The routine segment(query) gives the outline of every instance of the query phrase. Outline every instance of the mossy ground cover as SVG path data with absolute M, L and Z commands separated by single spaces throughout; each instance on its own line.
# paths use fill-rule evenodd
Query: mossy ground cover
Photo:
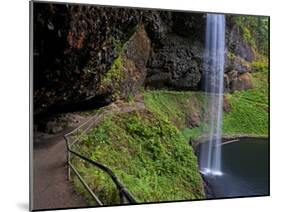
M 155 113 L 160 115 L 168 119 L 173 123 L 180 129 L 185 128 L 187 120 L 186 119 L 190 114 L 196 112 L 200 114 L 204 111 L 204 94 L 201 92 L 179 91 L 156 90 L 152 91 L 144 91 L 144 100 L 146 107 Z
M 123 63 L 122 58 L 123 57 L 119 56 L 113 61 L 113 63 L 111 67 L 106 74 L 101 77 L 101 83 L 100 81 L 101 88 L 102 90 L 108 88 L 110 85 L 113 89 L 114 88 L 118 87 L 120 82 L 123 78 L 124 77 L 124 73 L 122 69 L 123 67 Z
M 191 113 L 196 112 L 201 114 L 202 120 L 205 103 L 205 96 L 203 92 L 155 90 L 142 90 L 146 110 L 138 111 L 122 114 L 114 113 L 110 114 L 94 129 L 88 135 L 84 136 L 81 143 L 77 145 L 75 150 L 111 168 L 140 202 L 147 202 L 176 200 L 197 199 L 204 198 L 202 187 L 202 180 L 198 171 L 197 160 L 192 149 L 188 144 L 190 138 L 195 139 L 203 135 L 204 129 L 203 120 L 198 128 L 186 128 L 186 117 Z M 245 135 L 263 136 L 268 134 L 268 71 L 265 67 L 256 72 L 252 73 L 254 88 L 247 90 L 226 94 L 231 106 L 231 111 L 223 114 L 223 136 Z M 73 162 L 81 174 L 99 196 L 105 204 L 118 204 L 120 200 L 115 186 L 107 174 L 94 167 L 90 166 L 75 158 Z M 75 188 L 87 198 L 90 204 L 94 204 L 79 182 L 74 178 Z
M 144 100 L 146 107 L 155 113 L 160 115 L 165 118 L 171 121 L 180 131 L 187 141 L 191 139 L 195 139 L 202 135 L 204 130 L 204 122 L 199 127 L 193 128 L 187 128 L 187 118 L 190 114 L 195 112 L 200 114 L 202 118 L 203 117 L 205 101 L 205 97 L 203 92 L 181 91 L 153 90 L 155 91 L 145 91 L 144 96 Z
M 139 202 L 171 201 L 176 200 L 182 200 L 199 199 L 204 197 L 202 185 L 202 180 L 198 170 L 197 160 L 192 149 L 186 142 L 186 140 L 177 128 L 168 120 L 147 110 L 123 114 L 116 114 L 108 115 L 101 124 L 84 137 L 80 145 L 76 145 L 76 150 L 98 162 L 110 167 L 136 197 Z M 119 196 L 114 185 L 109 183 L 110 179 L 105 174 L 93 167 L 88 166 L 81 161 L 76 159 L 73 162 L 90 185 L 106 204 L 119 204 Z M 76 187 L 78 191 L 83 192 L 81 186 L 76 182 Z
M 268 116 L 269 112 L 268 97 L 268 69 L 264 69 L 258 72 L 252 73 L 253 80 L 254 84 L 254 88 L 247 90 L 236 92 L 232 94 L 227 94 L 227 98 L 229 99 L 231 106 L 232 110 L 228 113 L 224 113 L 223 126 L 223 133 L 227 135 L 231 135 L 242 134 L 257 136 L 268 136 Z
M 268 68 L 264 63 L 256 62 L 253 66 L 259 67 L 257 72 L 251 74 L 253 79 L 254 87 L 251 89 L 225 94 L 231 106 L 231 111 L 223 114 L 223 122 L 222 127 L 224 136 L 246 135 L 259 136 L 267 136 L 268 134 Z M 160 114 L 168 119 L 176 125 L 181 131 L 185 137 L 187 139 L 200 137 L 204 131 L 204 123 L 203 121 L 199 127 L 190 129 L 186 127 L 184 119 L 188 113 L 196 111 L 200 113 L 202 119 L 204 111 L 204 99 L 206 98 L 202 92 L 194 92 L 188 91 L 182 92 L 159 90 L 155 91 L 145 91 L 145 102 L 146 106 L 156 113 Z

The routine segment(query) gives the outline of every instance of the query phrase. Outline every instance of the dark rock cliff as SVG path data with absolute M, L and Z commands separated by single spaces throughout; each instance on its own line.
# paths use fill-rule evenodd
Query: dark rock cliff
M 35 3 L 34 11 L 34 115 L 67 110 L 99 107 L 120 98 L 125 98 L 136 93 L 140 86 L 144 85 L 151 88 L 164 88 L 180 90 L 200 90 L 201 77 L 203 70 L 203 65 L 205 18 L 205 14 L 180 12 L 104 7 L 99 6 Z M 241 35 L 233 23 L 229 22 L 227 29 L 227 41 L 225 85 L 226 91 L 230 91 L 245 88 L 250 85 L 249 80 L 245 75 L 241 78 L 242 73 L 251 71 L 249 63 L 254 60 L 255 55 L 253 49 L 241 39 Z M 242 83 L 246 80 L 247 86 Z
M 115 59 L 119 57 L 122 51 L 123 45 L 134 33 L 138 24 L 140 23 L 142 12 L 138 10 L 134 10 L 118 8 L 109 8 L 90 6 L 36 3 L 34 7 L 34 102 L 35 114 L 51 110 L 59 110 L 64 107 L 73 107 L 77 104 L 80 106 L 85 105 L 89 102 L 95 102 L 95 104 L 105 104 L 110 101 L 111 91 L 99 93 L 101 85 L 101 79 L 111 68 Z
M 158 17 L 152 19 L 153 24 L 148 24 L 147 30 L 149 30 L 152 41 L 152 49 L 150 58 L 147 65 L 148 69 L 148 74 L 146 80 L 146 86 L 154 88 L 161 88 L 165 87 L 175 89 L 198 89 L 203 67 L 204 31 L 204 15 L 192 13 L 172 12 L 166 11 L 153 16 Z

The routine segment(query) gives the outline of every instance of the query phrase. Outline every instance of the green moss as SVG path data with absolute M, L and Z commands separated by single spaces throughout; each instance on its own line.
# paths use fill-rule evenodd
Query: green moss
M 252 73 L 254 84 L 254 88 L 252 89 L 236 92 L 232 94 L 228 94 L 228 98 L 230 102 L 232 110 L 228 113 L 224 113 L 223 126 L 223 133 L 226 135 L 244 134 L 261 136 L 262 135 L 268 136 L 268 109 L 269 111 L 268 102 L 268 70 L 263 70 L 263 71 Z
M 134 98 L 133 94 L 129 94 L 126 96 L 127 97 L 123 99 L 127 102 L 133 102 Z
M 119 85 L 124 76 L 122 58 L 120 54 L 114 61 L 111 67 L 107 72 L 106 74 L 101 77 L 101 83 L 100 81 L 101 87 L 101 89 L 106 89 L 104 88 L 112 87 L 114 88 Z
M 124 46 L 126 42 L 124 41 L 123 43 L 119 41 L 118 41 L 113 37 L 109 38 L 109 39 L 114 46 L 115 46 L 115 50 L 116 49 L 118 54 L 121 54 L 123 52 Z
M 196 112 L 203 118 L 205 94 L 201 92 L 192 92 L 188 91 L 182 92 L 160 90 L 152 91 L 142 89 L 146 110 L 121 114 L 108 114 L 102 122 L 87 135 L 83 135 L 83 141 L 74 149 L 89 157 L 100 162 L 111 168 L 140 202 L 146 202 L 180 200 L 204 198 L 202 187 L 202 180 L 198 171 L 197 160 L 192 149 L 187 143 L 191 138 L 195 139 L 203 135 L 204 125 L 203 120 L 198 128 L 186 128 L 186 117 L 190 114 Z M 260 136 L 268 134 L 268 71 L 265 67 L 259 71 L 252 73 L 254 88 L 247 90 L 226 94 L 231 106 L 231 111 L 223 114 L 223 136 L 247 134 L 247 135 Z M 72 159 L 74 164 L 82 175 L 105 204 L 119 204 L 118 192 L 108 176 L 104 173 L 76 159 Z M 87 198 L 84 190 L 74 181 L 75 189 Z M 89 204 L 94 204 L 89 199 Z
M 226 94 L 232 109 L 229 113 L 223 113 L 223 136 L 234 135 L 239 135 L 244 134 L 256 136 L 263 136 L 268 134 L 268 71 L 266 70 L 251 74 L 254 82 L 254 88 L 252 89 L 235 92 L 232 94 Z M 159 91 L 147 91 L 145 94 L 145 102 L 146 106 L 156 113 L 169 120 L 175 124 L 187 140 L 191 139 L 195 139 L 203 135 L 204 129 L 203 120 L 199 127 L 190 129 L 186 127 L 185 119 L 188 114 L 195 111 L 199 113 L 203 118 L 204 106 L 204 99 L 206 98 L 203 93 L 197 92 L 181 92 Z
M 258 61 L 254 61 L 251 63 L 251 67 L 253 71 L 257 71 L 266 72 L 268 69 L 268 63 L 267 61 L 259 60 Z
M 116 188 L 115 190 L 115 185 L 109 176 L 109 175 L 104 172 L 100 169 L 96 168 L 95 166 L 91 166 L 76 158 L 72 159 L 72 163 L 78 168 L 80 175 L 82 175 L 84 179 L 91 188 L 96 193 L 98 194 L 98 198 L 106 205 L 113 204 L 120 201 L 119 193 L 118 192 Z M 75 190 L 82 195 L 82 196 L 88 204 L 89 205 L 93 206 L 97 205 L 97 203 L 83 186 L 81 182 L 79 180 L 76 175 L 73 174 L 72 177 Z M 86 154 L 87 149 L 86 151 L 85 147 L 81 146 L 79 150 L 85 154 Z
M 199 199 L 204 197 L 202 185 L 202 180 L 198 170 L 197 160 L 191 147 L 186 144 L 186 140 L 180 132 L 172 123 L 160 116 L 146 110 L 139 112 L 134 112 L 109 116 L 96 128 L 87 137 L 77 148 L 85 154 L 111 168 L 140 202 L 169 201 L 176 200 Z M 94 172 L 91 167 L 86 167 L 79 165 L 78 167 L 82 174 L 91 177 L 87 180 L 98 183 L 92 185 L 99 185 L 103 189 L 96 190 L 99 196 L 108 197 L 107 204 L 118 203 L 118 197 L 116 197 L 116 189 L 113 185 L 109 186 L 107 182 L 102 180 L 101 173 Z
M 144 94 L 144 101 L 147 108 L 167 119 L 174 123 L 179 129 L 185 128 L 186 126 L 187 117 L 192 113 L 196 112 L 200 114 L 203 112 L 204 94 L 199 92 L 182 92 L 174 91 L 156 90 L 154 91 L 146 91 Z
M 181 130 L 182 135 L 185 137 L 186 141 L 194 141 L 199 138 L 199 137 L 203 135 L 204 131 L 206 126 L 203 124 L 202 123 L 199 127 L 193 128 L 188 128 L 186 127 L 182 129 Z
M 251 46 L 256 48 L 256 46 L 254 38 L 253 38 L 251 33 L 249 29 L 246 27 L 244 27 L 243 30 L 243 35 L 246 42 L 251 45 Z
M 225 94 L 227 97 L 231 106 L 231 112 L 223 114 L 223 132 L 224 136 L 231 135 L 239 135 L 243 134 L 259 136 L 266 135 L 268 134 L 268 71 L 267 66 L 264 66 L 261 62 L 262 67 L 259 72 L 251 73 L 254 85 L 253 89 L 246 90 L 235 92 L 232 94 Z M 156 113 L 160 114 L 167 119 L 173 122 L 180 129 L 187 140 L 191 139 L 195 139 L 203 135 L 204 127 L 202 121 L 199 127 L 190 129 L 186 127 L 185 117 L 192 112 L 197 111 L 203 118 L 204 106 L 204 99 L 206 98 L 203 93 L 197 92 L 189 92 L 153 91 L 149 91 L 145 92 L 145 105 Z
M 254 27 L 251 25 L 256 24 L 257 20 L 252 20 L 252 17 L 242 16 L 234 16 L 233 19 L 236 26 L 237 26 L 240 33 L 243 37 L 246 42 L 254 48 L 256 48 L 256 44 L 257 42 L 254 36 L 253 35 L 253 31 Z
M 246 42 L 260 54 L 266 56 L 268 55 L 268 46 L 269 48 L 268 42 L 269 37 L 268 39 L 269 32 L 268 34 L 269 24 L 269 19 L 268 17 L 258 16 L 248 16 L 234 15 L 236 16 L 231 16 L 230 21 L 231 22 L 236 26 Z
M 233 60 L 235 58 L 235 54 L 232 52 L 228 51 L 227 56 L 229 60 Z

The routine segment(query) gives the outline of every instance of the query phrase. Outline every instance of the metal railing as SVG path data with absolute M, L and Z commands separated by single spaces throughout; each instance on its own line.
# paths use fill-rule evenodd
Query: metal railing
M 68 179 L 71 180 L 71 170 L 72 170 L 84 187 L 89 193 L 98 205 L 102 207 L 103 203 L 94 192 L 79 173 L 78 171 L 71 162 L 71 155 L 72 155 L 79 158 L 88 163 L 98 168 L 108 174 L 109 176 L 116 186 L 117 190 L 119 191 L 120 201 L 121 204 L 130 203 L 136 204 L 137 202 L 134 196 L 130 193 L 126 187 L 114 173 L 111 169 L 98 162 L 92 160 L 84 156 L 79 153 L 74 151 L 71 147 L 80 140 L 80 135 L 87 132 L 92 127 L 94 126 L 95 122 L 99 121 L 103 116 L 103 115 L 99 113 L 89 119 L 77 128 L 68 133 L 64 135 L 64 138 L 66 142 L 67 150 L 67 155 L 68 175 Z M 73 136 L 74 140 L 72 142 L 72 138 Z

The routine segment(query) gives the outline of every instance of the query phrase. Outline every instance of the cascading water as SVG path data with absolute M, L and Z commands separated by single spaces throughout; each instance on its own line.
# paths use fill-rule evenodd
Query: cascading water
M 222 111 L 223 106 L 224 68 L 225 37 L 225 16 L 217 14 L 207 14 L 207 19 L 205 39 L 205 49 L 204 62 L 205 68 L 203 77 L 204 81 L 204 88 L 206 95 L 206 104 L 205 119 L 207 131 L 207 142 L 201 145 L 200 160 L 200 168 L 202 173 L 208 175 L 222 175 L 221 166 L 221 133 Z

